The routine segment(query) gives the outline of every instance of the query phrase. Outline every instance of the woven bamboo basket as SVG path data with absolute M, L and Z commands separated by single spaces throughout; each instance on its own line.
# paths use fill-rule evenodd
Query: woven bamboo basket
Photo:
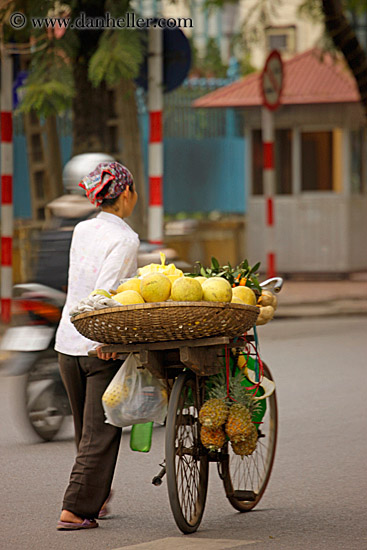
M 108 344 L 121 343 L 137 343 L 194 339 L 218 336 L 235 337 L 241 335 L 252 327 L 255 323 L 260 309 L 254 306 L 230 303 L 214 302 L 158 302 L 124 306 L 113 308 L 108 308 L 80 314 L 71 319 L 78 331 L 84 336 L 94 341 Z

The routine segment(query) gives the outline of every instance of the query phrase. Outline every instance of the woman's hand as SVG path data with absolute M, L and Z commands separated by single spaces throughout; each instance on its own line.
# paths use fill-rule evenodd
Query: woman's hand
M 107 361 L 111 359 L 116 360 L 117 358 L 117 352 L 109 353 L 104 353 L 102 352 L 103 346 L 98 346 L 100 347 L 96 348 L 97 354 L 99 359 L 105 360 Z

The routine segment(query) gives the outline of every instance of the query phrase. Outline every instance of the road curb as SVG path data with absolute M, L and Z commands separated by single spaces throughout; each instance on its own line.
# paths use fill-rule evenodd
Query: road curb
M 339 300 L 320 303 L 299 303 L 279 305 L 276 314 L 276 318 L 313 317 L 335 316 L 362 315 L 367 315 L 367 300 Z

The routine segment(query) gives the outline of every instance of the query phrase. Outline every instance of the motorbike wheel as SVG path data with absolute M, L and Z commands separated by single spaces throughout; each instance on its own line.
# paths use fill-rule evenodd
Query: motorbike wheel
M 63 423 L 66 416 L 71 414 L 67 395 L 59 373 L 57 357 L 56 353 L 52 350 L 47 350 L 38 355 L 27 374 L 24 387 L 27 418 L 31 427 L 36 434 L 45 441 L 51 441 L 59 431 Z

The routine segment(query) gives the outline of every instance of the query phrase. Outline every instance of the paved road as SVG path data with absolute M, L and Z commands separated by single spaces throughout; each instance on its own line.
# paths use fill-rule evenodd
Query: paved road
M 14 426 L 11 414 L 14 408 L 12 379 L 0 379 L 0 473 L 2 481 L 0 512 L 1 520 L 1 548 L 8 550 L 206 550 L 242 549 L 267 550 L 367 550 L 367 484 L 366 467 L 367 445 L 366 435 L 367 399 L 366 348 L 367 318 L 349 318 L 275 321 L 261 329 L 263 358 L 270 364 L 277 383 L 280 417 L 279 443 L 272 478 L 259 507 L 249 514 L 239 514 L 227 503 L 215 466 L 211 465 L 211 476 L 206 510 L 200 530 L 194 535 L 184 536 L 177 530 L 169 508 L 165 481 L 159 489 L 151 485 L 151 478 L 158 472 L 163 453 L 164 428 L 156 427 L 152 451 L 148 455 L 131 452 L 128 446 L 129 434 L 124 435 L 116 476 L 112 518 L 100 523 L 100 529 L 84 532 L 57 532 L 55 528 L 62 496 L 73 460 L 74 450 L 71 427 L 67 426 L 59 441 L 44 444 L 26 443 Z

